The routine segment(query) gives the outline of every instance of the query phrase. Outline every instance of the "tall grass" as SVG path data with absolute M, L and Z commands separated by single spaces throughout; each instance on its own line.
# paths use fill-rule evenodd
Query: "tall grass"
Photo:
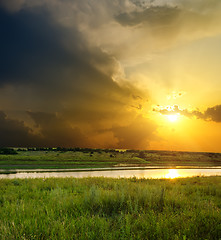
M 221 177 L 200 178 L 150 180 L 133 178 L 127 179 L 91 178 L 79 179 L 72 178 L 64 179 L 48 179 L 0 180 L 0 239 L 4 240 L 15 239 L 137 239 L 198 239 L 221 239 L 221 216 L 220 212 L 221 204 Z

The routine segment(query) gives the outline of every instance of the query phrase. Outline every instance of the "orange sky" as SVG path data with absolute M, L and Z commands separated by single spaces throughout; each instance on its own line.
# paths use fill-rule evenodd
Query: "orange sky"
M 221 134 L 221 67 L 221 2 L 217 0 L 201 0 L 197 1 L 183 0 L 118 0 L 114 1 L 106 0 L 65 1 L 27 0 L 2 0 L 0 4 L 0 20 L 3 33 L 0 42 L 1 53 L 0 60 L 0 146 L 53 146 L 78 147 L 150 149 L 221 152 L 220 138 Z

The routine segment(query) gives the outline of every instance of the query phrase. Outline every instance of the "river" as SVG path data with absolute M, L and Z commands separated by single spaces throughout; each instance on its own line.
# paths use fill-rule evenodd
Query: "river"
M 52 177 L 57 178 L 73 177 L 77 178 L 90 177 L 99 177 L 122 178 L 129 178 L 133 177 L 140 178 L 155 178 L 153 179 L 162 178 L 181 178 L 199 176 L 221 176 L 221 168 L 207 168 L 201 169 L 203 168 L 187 169 L 153 169 L 131 169 L 105 170 L 99 169 L 101 170 L 85 171 L 62 171 L 64 172 L 56 171 L 50 171 L 46 170 L 42 171 L 36 170 L 32 170 L 27 172 L 21 170 L 15 173 L 5 174 L 2 172 L 0 175 L 0 179 L 29 178 L 48 178 Z

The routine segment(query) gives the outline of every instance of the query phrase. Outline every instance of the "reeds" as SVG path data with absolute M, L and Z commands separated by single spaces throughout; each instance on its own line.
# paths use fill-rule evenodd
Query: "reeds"
M 221 216 L 220 212 L 221 204 L 221 177 L 202 177 L 198 178 L 149 180 L 132 178 L 128 179 L 90 178 L 80 179 L 69 178 L 65 179 L 48 179 L 0 180 L 0 239 L 4 240 L 15 239 L 137 239 L 192 239 L 211 239 L 215 240 L 221 238 Z

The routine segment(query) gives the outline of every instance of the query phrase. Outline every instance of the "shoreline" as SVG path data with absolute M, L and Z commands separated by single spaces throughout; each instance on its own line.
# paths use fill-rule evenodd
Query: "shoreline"
M 6 174 L 25 173 L 34 173 L 61 172 L 84 172 L 103 171 L 112 171 L 131 170 L 151 170 L 170 169 L 221 169 L 221 166 L 205 166 L 207 167 L 201 166 L 139 166 L 128 167 L 124 166 L 126 167 L 116 167 L 96 168 L 83 168 L 63 169 L 17 169 L 0 169 L 0 174 Z

